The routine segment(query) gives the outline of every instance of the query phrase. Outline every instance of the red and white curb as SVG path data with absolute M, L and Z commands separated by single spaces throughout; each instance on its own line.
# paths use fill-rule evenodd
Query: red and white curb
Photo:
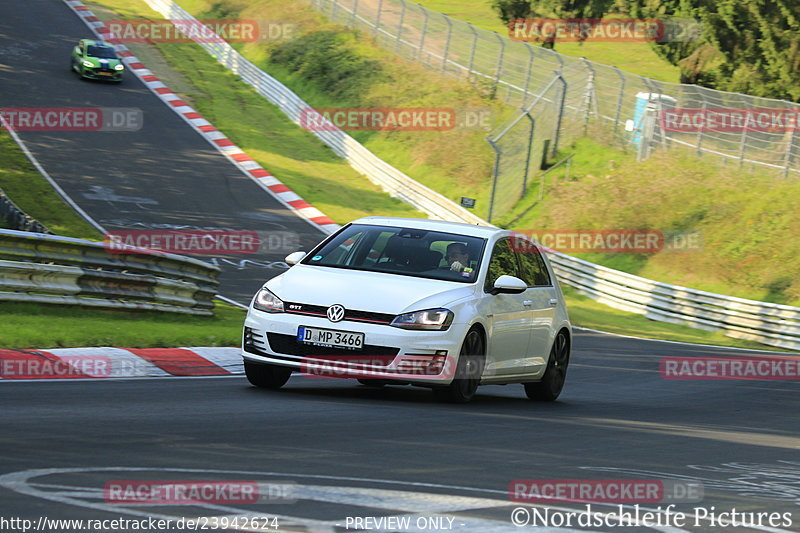
M 121 44 L 113 45 L 129 70 L 135 74 L 147 87 L 190 125 L 231 162 L 287 208 L 326 233 L 332 233 L 340 226 L 310 204 L 262 167 L 195 110 L 173 92 L 137 59 L 127 47 Z M 114 37 L 101 20 L 86 6 L 80 0 L 64 0 L 68 7 L 80 17 L 100 39 L 108 41 Z
M 73 348 L 38 350 L 18 350 L 0 349 L 0 380 L 67 379 L 87 379 L 184 376 L 222 376 L 244 374 L 241 349 L 230 347 L 156 348 L 138 349 L 128 348 L 98 347 L 94 348 Z

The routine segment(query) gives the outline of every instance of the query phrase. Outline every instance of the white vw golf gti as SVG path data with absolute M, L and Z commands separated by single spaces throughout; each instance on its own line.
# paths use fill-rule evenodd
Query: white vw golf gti
M 253 298 L 245 322 L 242 351 L 247 379 L 255 386 L 279 389 L 295 371 L 311 376 L 352 377 L 366 385 L 407 384 L 430 387 L 439 399 L 460 402 L 470 401 L 479 385 L 522 383 L 528 398 L 555 401 L 563 388 L 569 362 L 572 334 L 564 299 L 545 254 L 526 237 L 507 230 L 449 222 L 400 218 L 364 217 L 345 226 L 308 252 L 295 252 L 285 259 L 293 267 L 264 284 Z

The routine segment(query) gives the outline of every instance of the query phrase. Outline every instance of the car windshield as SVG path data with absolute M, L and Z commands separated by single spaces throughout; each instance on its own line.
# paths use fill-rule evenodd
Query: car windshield
M 485 243 L 483 238 L 419 229 L 366 225 L 351 225 L 339 233 L 330 241 L 304 258 L 301 264 L 348 269 L 379 272 L 466 283 L 471 283 L 476 280 Z
M 87 52 L 87 56 L 96 58 L 111 59 L 117 59 L 118 57 L 113 49 L 109 47 L 103 46 L 88 46 Z

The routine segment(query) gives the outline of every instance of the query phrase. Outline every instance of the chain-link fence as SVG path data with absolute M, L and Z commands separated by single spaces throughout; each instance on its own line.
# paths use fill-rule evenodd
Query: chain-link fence
M 405 57 L 442 71 L 475 77 L 494 87 L 497 96 L 507 104 L 522 107 L 522 113 L 497 129 L 507 136 L 490 135 L 494 150 L 500 150 L 496 180 L 496 215 L 515 195 L 518 199 L 529 176 L 519 173 L 531 157 L 527 147 L 517 147 L 516 143 L 528 142 L 524 131 L 530 104 L 553 88 L 553 79 L 563 79 L 562 101 L 540 100 L 532 119 L 539 121 L 535 113 L 563 109 L 558 130 L 549 137 L 554 147 L 584 133 L 590 124 L 596 124 L 612 133 L 617 142 L 632 144 L 641 157 L 646 157 L 654 147 L 689 149 L 699 155 L 712 154 L 739 165 L 750 164 L 773 170 L 785 176 L 800 172 L 800 135 L 796 130 L 800 105 L 790 102 L 719 91 L 692 85 L 661 82 L 621 71 L 615 67 L 567 56 L 526 42 L 514 41 L 499 33 L 485 30 L 427 9 L 409 0 L 310 0 L 313 7 L 333 20 L 372 34 L 379 44 Z M 758 123 L 737 127 L 735 114 L 741 115 L 747 109 L 747 121 L 763 110 L 768 124 Z M 502 175 L 515 172 L 517 183 Z M 713 126 L 708 116 L 713 113 L 716 121 Z M 697 117 L 703 118 L 703 126 L 698 126 Z M 540 142 L 538 130 L 533 143 Z

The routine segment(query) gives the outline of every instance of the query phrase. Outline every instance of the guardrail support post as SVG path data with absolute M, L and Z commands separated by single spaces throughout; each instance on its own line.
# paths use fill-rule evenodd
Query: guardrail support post
M 800 127 L 800 124 L 794 124 L 792 127 L 792 131 L 788 141 L 786 152 L 784 174 L 784 178 L 788 177 L 793 161 L 793 155 L 792 150 L 795 143 L 796 136 L 798 127 Z

